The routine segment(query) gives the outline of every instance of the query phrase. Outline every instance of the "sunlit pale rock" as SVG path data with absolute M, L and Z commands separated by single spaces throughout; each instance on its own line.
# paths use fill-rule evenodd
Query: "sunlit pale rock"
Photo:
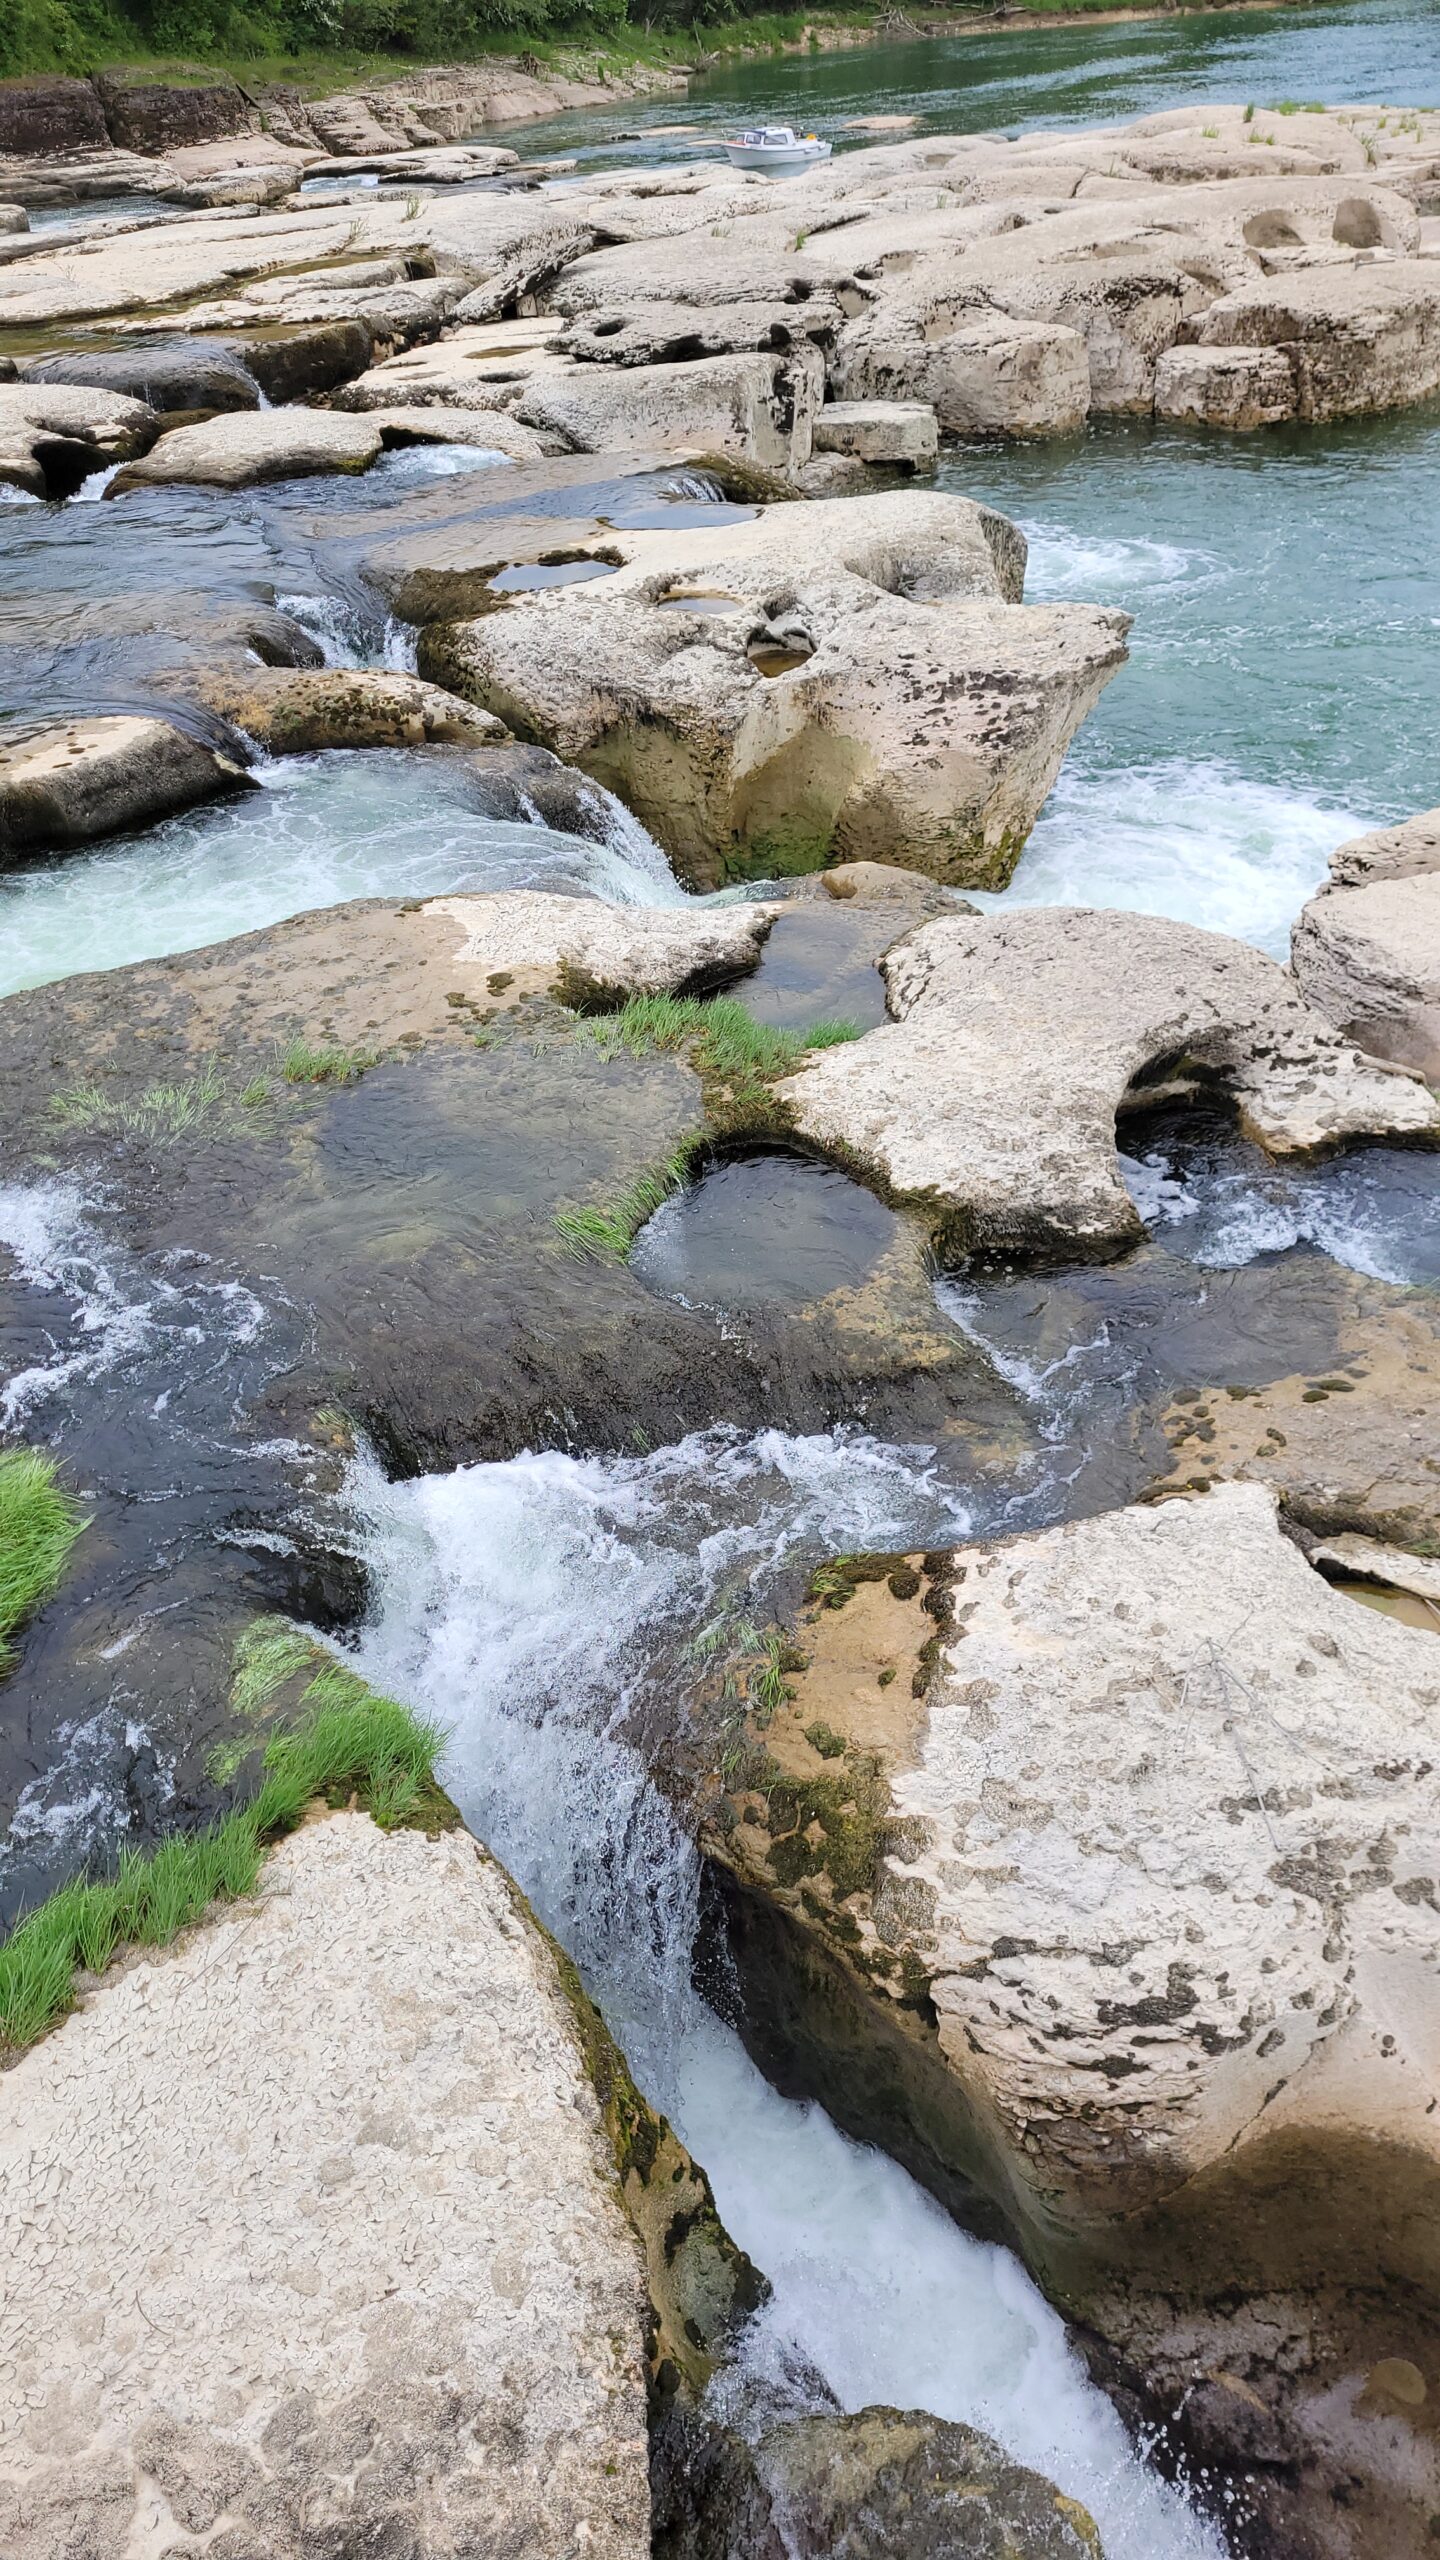
M 126 715 L 73 719 L 26 731 L 0 744 L 0 868 L 32 851 L 78 844 L 127 828 L 141 826 L 231 790 L 249 786 L 242 767 L 160 717 Z
M 579 530 L 571 553 L 552 519 L 551 554 L 622 564 L 582 585 L 512 597 L 505 611 L 427 631 L 421 641 L 424 672 L 476 700 L 613 787 L 660 840 L 691 885 L 815 869 L 828 859 L 873 859 L 917 867 L 951 885 L 998 885 L 1007 879 L 1071 738 L 1123 658 L 1127 617 L 1084 606 L 1021 606 L 1024 542 L 1009 521 L 966 500 L 931 492 L 900 492 L 772 508 L 748 524 L 693 525 L 678 533 Z M 415 546 L 397 544 L 379 568 L 402 600 L 418 568 Z M 443 613 L 437 567 L 430 611 Z
M 1349 841 L 1332 856 L 1330 882 L 1303 908 L 1292 933 L 1292 969 L 1308 999 L 1362 1048 L 1415 1070 L 1433 1085 L 1440 1084 L 1440 812 L 1431 810 L 1393 829 Z
M 1440 1641 L 1334 1592 L 1283 1534 L 1268 1491 L 1233 1487 L 923 1558 L 841 1559 L 795 1632 L 805 1660 L 782 1707 L 753 1725 L 709 1831 L 759 2049 L 787 2039 L 789 2085 L 818 2090 L 856 2133 L 885 2138 L 931 2186 L 972 2215 L 997 2212 L 1063 2304 L 1112 2349 L 1120 2373 L 1175 2412 L 1197 2450 L 1260 2462 L 1263 2509 L 1328 2553 L 1419 2552 L 1440 2485 L 1423 2381 L 1440 2343 L 1440 2149 L 1434 2112 L 1436 1948 L 1432 1906 L 1440 1839 Z
M 846 1048 L 818 1056 L 782 1089 L 804 1133 L 872 1170 L 893 1194 L 923 1203 L 952 1248 L 1108 1254 L 1141 1236 L 1141 1219 L 1119 1173 L 1116 1112 L 1194 1088 L 1196 1074 L 1221 1081 L 1235 1097 L 1246 1132 L 1275 1155 L 1305 1154 L 1362 1136 L 1440 1140 L 1440 1107 L 1420 1086 L 1363 1060 L 1299 994 L 1283 970 L 1250 946 L 1167 919 L 1103 911 L 1042 908 L 1003 916 L 935 920 L 892 947 L 881 964 L 895 1021 Z
M 112 1973 L 77 2013 L 0 2080 L 6 2282 L 0 2317 L 0 2537 L 9 2560 L 56 2560 L 80 2548 L 117 2553 L 144 2529 L 160 2483 L 178 2530 L 207 2534 L 219 2521 L 276 2560 L 309 2551 L 322 2514 L 334 2530 L 399 2535 L 415 2553 L 452 2552 L 477 2524 L 545 2560 L 584 2548 L 599 2560 L 640 2560 L 649 2551 L 643 2258 L 625 2213 L 576 2018 L 548 1946 L 505 1877 L 466 1834 L 382 1833 L 362 1814 L 307 1825 L 266 1863 L 257 1899 L 202 1925 L 179 1947 Z

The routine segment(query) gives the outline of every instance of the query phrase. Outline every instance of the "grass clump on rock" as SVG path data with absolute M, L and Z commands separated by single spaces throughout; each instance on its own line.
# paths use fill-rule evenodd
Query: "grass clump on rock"
M 658 1053 L 685 1051 L 704 1082 L 713 1079 L 729 1084 L 772 1077 L 793 1065 L 806 1050 L 832 1046 L 857 1037 L 857 1026 L 847 1021 L 822 1021 L 803 1030 L 783 1029 L 758 1022 L 739 1001 L 729 998 L 700 999 L 664 995 L 633 996 L 621 1009 L 586 1024 L 586 1034 L 606 1060 L 622 1054 L 638 1058 Z
M 293 1084 L 343 1084 L 352 1081 L 378 1062 L 380 1053 L 373 1049 L 335 1045 L 313 1045 L 298 1037 L 291 1040 L 280 1054 L 279 1065 L 286 1082 Z
M 76 1971 L 100 1973 L 123 1945 L 164 1946 L 218 1900 L 233 1900 L 253 1891 L 266 1847 L 296 1827 L 309 1804 L 359 1802 L 383 1829 L 418 1823 L 437 1828 L 454 1818 L 434 1781 L 434 1766 L 443 1739 L 440 1729 L 369 1689 L 359 1674 L 295 1629 L 263 1621 L 241 1644 L 234 1699 L 243 1712 L 256 1713 L 301 1671 L 314 1670 L 298 1701 L 298 1721 L 272 1733 L 264 1748 L 261 1786 L 251 1802 L 201 1831 L 168 1840 L 152 1852 L 126 1851 L 112 1878 L 67 1884 L 21 1921 L 0 1952 L 0 2058 L 10 2057 L 36 2039 L 72 2006 Z
M 56 1590 L 70 1552 L 84 1525 L 78 1504 L 59 1482 L 56 1463 L 46 1453 L 25 1448 L 0 1452 L 0 1674 L 12 1660 L 8 1638 Z
M 579 1034 L 606 1061 L 682 1053 L 700 1078 L 706 1127 L 683 1141 L 669 1157 L 646 1169 L 625 1192 L 606 1204 L 557 1213 L 554 1230 L 573 1252 L 623 1262 L 637 1234 L 653 1213 L 691 1178 L 712 1139 L 779 1133 L 778 1109 L 769 1086 L 807 1051 L 857 1038 L 858 1027 L 847 1021 L 823 1021 L 798 1031 L 759 1023 L 741 1004 L 730 998 L 700 999 L 660 994 L 633 997 L 615 1011 L 584 1021 Z

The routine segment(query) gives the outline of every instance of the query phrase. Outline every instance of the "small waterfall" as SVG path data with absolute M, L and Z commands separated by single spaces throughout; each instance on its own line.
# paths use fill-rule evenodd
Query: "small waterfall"
M 1132 2452 L 1116 2413 L 1087 2380 L 1057 2319 L 1007 2251 L 971 2240 L 890 2160 L 843 2137 L 818 2107 L 782 2101 L 691 1985 L 699 1900 L 697 1856 L 629 1738 L 633 1720 L 665 1712 L 681 1731 L 701 1662 L 749 1641 L 784 1570 L 838 1550 L 939 1544 L 965 1535 L 974 1521 L 973 1491 L 947 1479 L 932 1453 L 839 1433 L 803 1438 L 715 1430 L 639 1459 L 578 1460 L 550 1452 L 394 1486 L 361 1461 L 350 1489 L 377 1603 L 359 1652 L 369 1675 L 452 1727 L 446 1784 L 580 1964 L 650 2097 L 669 2114 L 712 2177 L 721 2214 L 776 2288 L 721 2389 L 740 2423 L 756 2386 L 778 2383 L 792 2400 L 808 2367 L 843 2406 L 915 2405 L 983 2427 L 1093 2510 L 1110 2560 L 1220 2560 L 1220 2540 Z

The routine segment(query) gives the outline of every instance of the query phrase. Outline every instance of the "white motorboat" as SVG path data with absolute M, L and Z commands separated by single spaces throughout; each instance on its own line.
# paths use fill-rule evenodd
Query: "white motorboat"
M 748 130 L 735 138 L 725 140 L 723 147 L 730 164 L 737 169 L 791 175 L 830 158 L 833 146 L 811 134 L 799 136 L 791 126 L 777 125 Z

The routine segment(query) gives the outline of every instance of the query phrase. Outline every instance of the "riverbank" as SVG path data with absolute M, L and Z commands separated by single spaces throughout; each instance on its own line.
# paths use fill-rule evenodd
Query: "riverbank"
M 1027 0 L 1027 4 L 910 13 L 861 3 L 815 13 L 763 11 L 733 19 L 663 28 L 608 24 L 591 32 L 576 24 L 529 35 L 518 49 L 513 28 L 476 33 L 464 47 L 399 52 L 343 44 L 282 50 L 206 44 L 202 57 L 144 45 L 137 30 L 118 28 L 112 42 L 65 34 L 58 7 L 29 35 L 23 15 L 0 41 L 0 131 L 4 122 L 6 90 L 13 82 L 50 74 L 90 79 L 101 73 L 187 90 L 232 82 L 247 93 L 282 84 L 307 99 L 379 83 L 403 84 L 417 73 L 480 63 L 565 82 L 615 87 L 642 71 L 682 71 L 689 77 L 750 60 L 901 40 L 948 40 L 970 35 L 1050 31 L 1080 22 L 1091 25 L 1293 8 L 1298 0 L 1156 0 L 1156 5 L 1115 7 L 1110 0 Z M 1318 11 L 1334 0 L 1299 0 Z

